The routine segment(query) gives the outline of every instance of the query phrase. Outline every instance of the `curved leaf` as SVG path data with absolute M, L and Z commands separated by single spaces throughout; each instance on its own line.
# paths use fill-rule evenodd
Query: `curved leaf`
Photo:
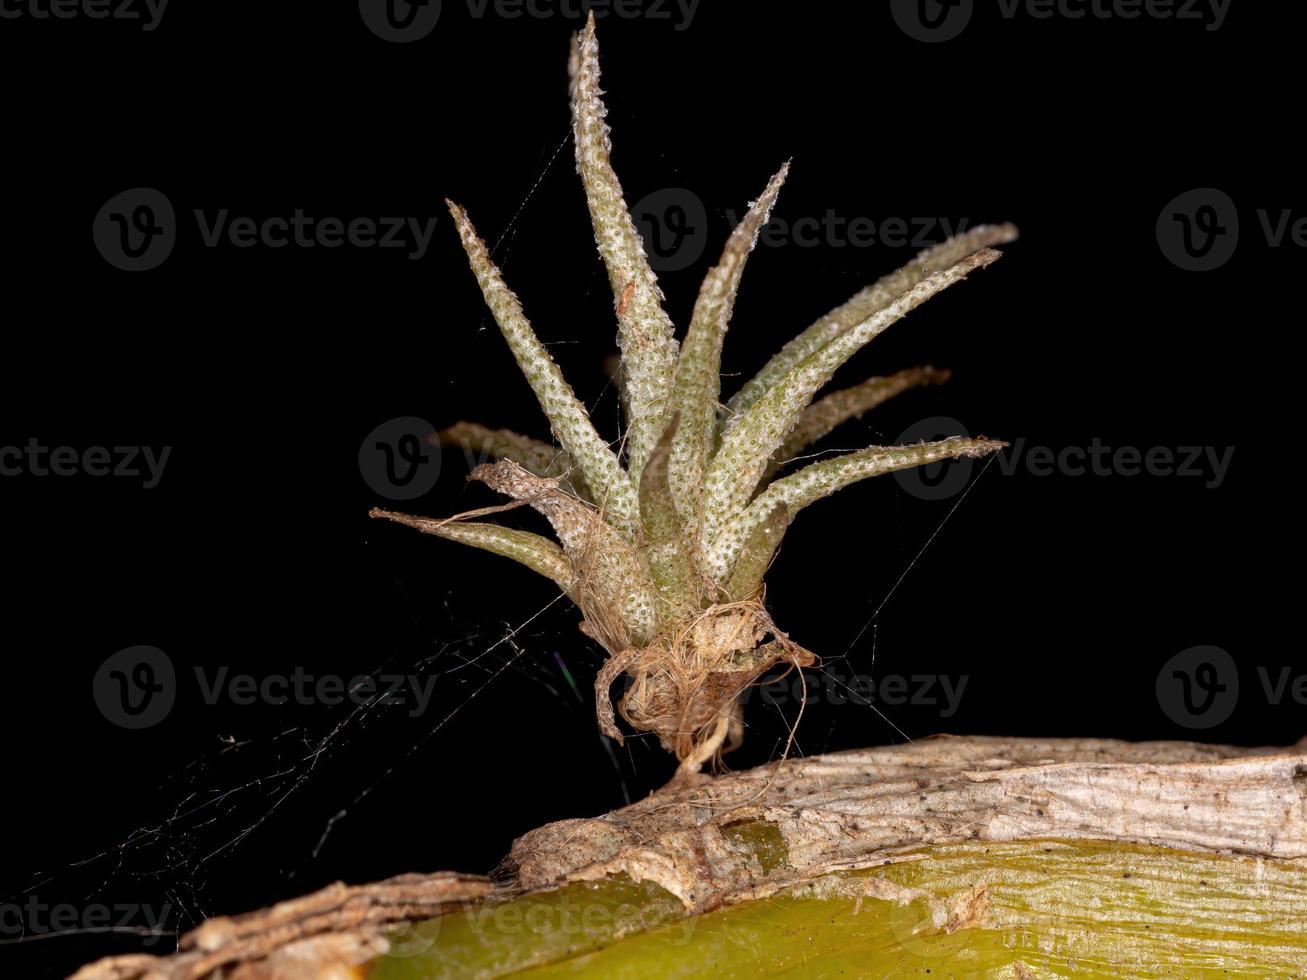
M 920 253 L 908 264 L 867 287 L 814 323 L 787 344 L 749 381 L 729 401 L 725 428 L 729 431 L 740 417 L 766 392 L 787 375 L 792 368 L 844 331 L 865 320 L 929 276 L 982 249 L 1012 242 L 1019 236 L 1016 227 L 1010 224 L 979 226 Z
M 988 266 L 1001 255 L 997 251 L 986 249 L 965 258 L 948 269 L 929 276 L 857 326 L 842 333 L 800 362 L 738 419 L 736 427 L 725 434 L 721 447 L 710 463 L 705 480 L 699 538 L 701 553 L 712 546 L 722 528 L 746 507 L 770 461 L 814 395 L 851 356 L 882 331 L 939 292 L 964 279 L 971 271 Z
M 517 298 L 506 285 L 499 271 L 463 209 L 451 201 L 447 202 L 485 300 L 550 423 L 556 438 L 578 463 L 590 489 L 604 509 L 605 518 L 634 538 L 638 531 L 637 504 L 633 486 L 616 455 L 596 431 L 584 406 L 576 396 L 547 349 L 538 339 Z
M 936 442 L 910 446 L 876 446 L 809 465 L 791 476 L 775 481 L 737 517 L 728 523 L 708 551 L 706 565 L 710 574 L 718 581 L 726 581 L 758 528 L 765 526 L 777 510 L 783 508 L 788 520 L 805 507 L 855 482 L 894 471 L 909 469 L 950 458 L 983 456 L 1003 448 L 1007 443 L 992 440 L 955 437 Z

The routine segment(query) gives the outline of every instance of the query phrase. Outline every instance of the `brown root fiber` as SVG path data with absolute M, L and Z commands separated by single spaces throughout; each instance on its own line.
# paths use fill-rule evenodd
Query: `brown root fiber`
M 663 747 L 677 756 L 683 772 L 695 772 L 702 765 L 738 743 L 742 734 L 739 695 L 768 671 L 784 663 L 798 669 L 816 664 L 816 656 L 793 642 L 777 628 L 758 598 L 712 605 L 695 618 L 640 649 L 622 650 L 610 658 L 596 678 L 596 705 L 601 731 L 621 742 L 624 738 L 615 723 L 610 686 L 624 672 L 633 680 L 617 708 L 632 728 L 657 734 Z
M 801 668 L 817 664 L 817 657 L 788 638 L 775 624 L 763 604 L 761 587 L 748 598 L 710 602 L 708 582 L 696 585 L 682 605 L 660 604 L 646 551 L 603 521 L 603 510 L 562 491 L 558 478 L 540 478 L 510 460 L 479 467 L 470 476 L 515 499 L 497 510 L 528 506 L 544 515 L 552 525 L 562 548 L 528 532 L 495 528 L 500 537 L 483 545 L 551 576 L 583 613 L 581 628 L 610 654 L 596 681 L 596 712 L 601 732 L 622 742 L 609 689 L 620 674 L 629 674 L 633 681 L 616 708 L 636 731 L 655 733 L 665 748 L 676 755 L 682 773 L 693 773 L 743 740 L 739 695 L 774 667 Z M 456 537 L 462 528 L 480 532 L 488 526 L 465 524 L 464 518 L 483 516 L 485 508 L 434 521 L 374 509 L 373 516 L 395 520 L 441 537 Z

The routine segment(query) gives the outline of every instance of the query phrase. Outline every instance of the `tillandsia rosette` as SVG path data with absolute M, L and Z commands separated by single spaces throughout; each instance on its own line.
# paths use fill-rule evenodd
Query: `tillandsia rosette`
M 620 354 L 617 376 L 626 429 L 614 444 L 603 437 L 535 331 L 462 207 L 448 204 L 486 303 L 551 425 L 553 444 L 463 421 L 439 433 L 441 441 L 498 460 L 473 470 L 471 478 L 544 515 L 558 539 L 475 519 L 501 508 L 490 508 L 439 520 L 374 509 L 373 515 L 513 559 L 555 582 L 583 613 L 582 629 L 610 655 L 596 682 L 597 714 L 602 731 L 621 741 L 610 696 L 611 685 L 623 672 L 633 679 L 617 708 L 633 729 L 655 733 L 688 775 L 742 739 L 740 693 L 773 668 L 812 666 L 817 659 L 775 626 L 764 605 L 764 576 L 790 524 L 800 510 L 861 479 L 953 458 L 987 455 L 1005 444 L 989 439 L 960 437 L 904 446 L 872 446 L 788 470 L 810 444 L 904 390 L 945 380 L 948 373 L 922 366 L 817 397 L 839 368 L 876 336 L 930 298 L 998 259 L 996 248 L 1018 236 L 1011 224 L 978 226 L 918 255 L 911 263 L 866 287 L 793 338 L 729 399 L 721 401 L 721 354 L 743 269 L 786 179 L 790 164 L 782 166 L 728 237 L 720 259 L 703 280 L 685 335 L 679 341 L 610 159 L 611 142 L 599 85 L 598 49 L 593 16 L 573 43 L 570 68 L 574 144 L 597 244 L 614 296 Z

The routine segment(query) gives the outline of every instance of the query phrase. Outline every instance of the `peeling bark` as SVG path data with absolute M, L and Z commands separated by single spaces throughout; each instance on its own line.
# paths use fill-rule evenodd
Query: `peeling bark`
M 309 895 L 248 914 L 210 919 L 182 938 L 179 952 L 169 957 L 135 955 L 107 958 L 82 968 L 74 976 L 75 980 L 197 980 L 220 975 L 225 980 L 290 980 L 308 977 L 347 979 L 351 967 L 387 952 L 394 942 L 382 933 L 400 923 L 432 918 L 466 903 L 481 901 L 490 895 L 494 886 L 484 877 L 447 873 L 407 874 L 372 884 L 350 887 L 338 882 Z
M 908 849 L 971 840 L 1094 839 L 1307 861 L 1307 748 L 1253 750 L 1188 743 L 1127 743 L 1104 740 L 1023 740 L 999 738 L 935 738 L 907 746 L 863 750 L 784 762 L 714 779 L 698 787 L 663 792 L 599 819 L 561 821 L 532 831 L 515 842 L 511 855 L 523 888 L 541 888 L 561 880 L 594 879 L 617 873 L 659 883 L 697 913 L 730 902 L 754 899 L 831 872 L 869 867 Z M 745 821 L 761 821 L 779 831 L 786 850 L 786 872 L 762 872 L 722 830 Z
M 166 958 L 135 956 L 105 960 L 80 970 L 76 980 L 197 980 L 222 969 L 224 978 L 351 977 L 353 967 L 388 950 L 396 924 L 431 918 L 458 907 L 625 875 L 636 882 L 652 882 L 679 898 L 688 916 L 777 895 L 849 894 L 901 902 L 911 897 L 873 879 L 840 877 L 848 873 L 929 856 L 929 849 L 973 842 L 1097 841 L 1266 860 L 1294 873 L 1307 872 L 1307 740 L 1292 748 L 1249 749 L 1174 742 L 1132 744 L 1106 740 L 1036 740 L 940 737 L 905 746 L 871 749 L 782 762 L 666 790 L 601 818 L 566 820 L 540 827 L 515 841 L 507 864 L 514 878 L 499 888 L 482 878 L 454 875 L 412 875 L 353 890 L 342 885 L 249 916 L 212 920 L 184 938 L 180 954 Z M 940 928 L 946 934 L 978 926 L 987 914 L 987 891 L 979 884 L 939 910 Z

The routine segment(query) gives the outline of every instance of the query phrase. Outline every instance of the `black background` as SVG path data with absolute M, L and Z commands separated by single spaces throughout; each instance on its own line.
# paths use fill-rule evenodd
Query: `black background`
M 7 730 L 0 901 L 167 905 L 170 931 L 322 886 L 416 870 L 493 868 L 515 836 L 547 820 L 598 813 L 648 793 L 671 775 L 671 762 L 646 738 L 609 746 L 595 731 L 591 685 L 602 658 L 562 601 L 486 652 L 554 597 L 549 584 L 502 560 L 366 519 L 379 499 L 359 475 L 358 448 L 372 428 L 396 416 L 477 420 L 546 436 L 548 428 L 482 305 L 441 199 L 464 202 L 601 429 L 615 437 L 618 411 L 601 363 L 616 348 L 611 302 L 572 163 L 564 61 L 575 17 L 477 17 L 448 0 L 435 30 L 416 43 L 388 44 L 369 32 L 354 4 L 176 4 L 152 32 L 125 21 L 0 19 L 6 113 L 4 264 L 6 307 L 0 445 L 173 446 L 161 483 L 93 477 L 0 477 L 6 668 L 0 703 Z M 960 39 L 927 45 L 906 37 L 882 4 L 776 5 L 705 0 L 686 30 L 667 20 L 604 18 L 599 29 L 617 166 L 631 202 L 663 187 L 690 187 L 707 205 L 709 251 L 688 270 L 663 276 L 669 312 L 682 325 L 727 223 L 792 156 L 778 219 L 825 215 L 1017 222 L 1023 236 L 997 265 L 933 302 L 858 355 L 839 381 L 928 362 L 954 369 L 950 385 L 906 394 L 828 441 L 841 449 L 889 441 L 924 416 L 953 416 L 974 431 L 1040 446 L 1236 447 L 1228 475 L 1217 489 L 1200 477 L 1037 475 L 990 466 L 961 503 L 916 500 L 888 478 L 861 484 L 799 517 L 768 580 L 774 618 L 839 673 L 968 675 L 960 707 L 810 703 L 793 751 L 809 754 L 950 732 L 1290 743 L 1307 729 L 1301 704 L 1267 702 L 1256 668 L 1302 670 L 1296 623 L 1298 367 L 1297 248 L 1266 246 L 1256 211 L 1303 210 L 1297 103 L 1301 34 L 1281 6 L 1236 2 L 1220 31 L 1179 20 L 1005 17 L 983 0 Z M 793 332 L 914 253 L 913 247 L 761 247 L 750 259 L 724 367 L 741 381 Z M 414 216 L 438 221 L 429 252 L 418 262 L 398 250 L 203 247 L 191 211 L 249 215 Z M 431 709 L 204 704 L 193 666 L 248 674 L 414 672 L 437 677 Z M 177 248 L 160 268 L 132 275 L 110 267 L 92 244 L 91 221 L 110 196 L 141 185 L 161 189 L 181 216 Z M 178 701 L 165 722 L 141 732 L 116 728 L 95 708 L 91 681 L 106 656 L 137 643 L 162 648 L 179 670 Z M 1182 272 L 1159 251 L 1154 225 L 1176 194 L 1212 185 L 1237 202 L 1243 231 L 1235 258 L 1214 273 Z M 1220 645 L 1238 661 L 1243 691 L 1228 722 L 1197 732 L 1168 719 L 1154 692 L 1159 668 L 1178 651 Z M 28 942 L 0 944 L 0 962 L 52 976 L 96 955 L 171 946 L 128 934 L 51 936 L 35 928 Z M 436 490 L 406 508 L 433 516 L 497 502 L 448 454 Z M 777 757 L 796 708 L 754 704 L 738 767 Z

